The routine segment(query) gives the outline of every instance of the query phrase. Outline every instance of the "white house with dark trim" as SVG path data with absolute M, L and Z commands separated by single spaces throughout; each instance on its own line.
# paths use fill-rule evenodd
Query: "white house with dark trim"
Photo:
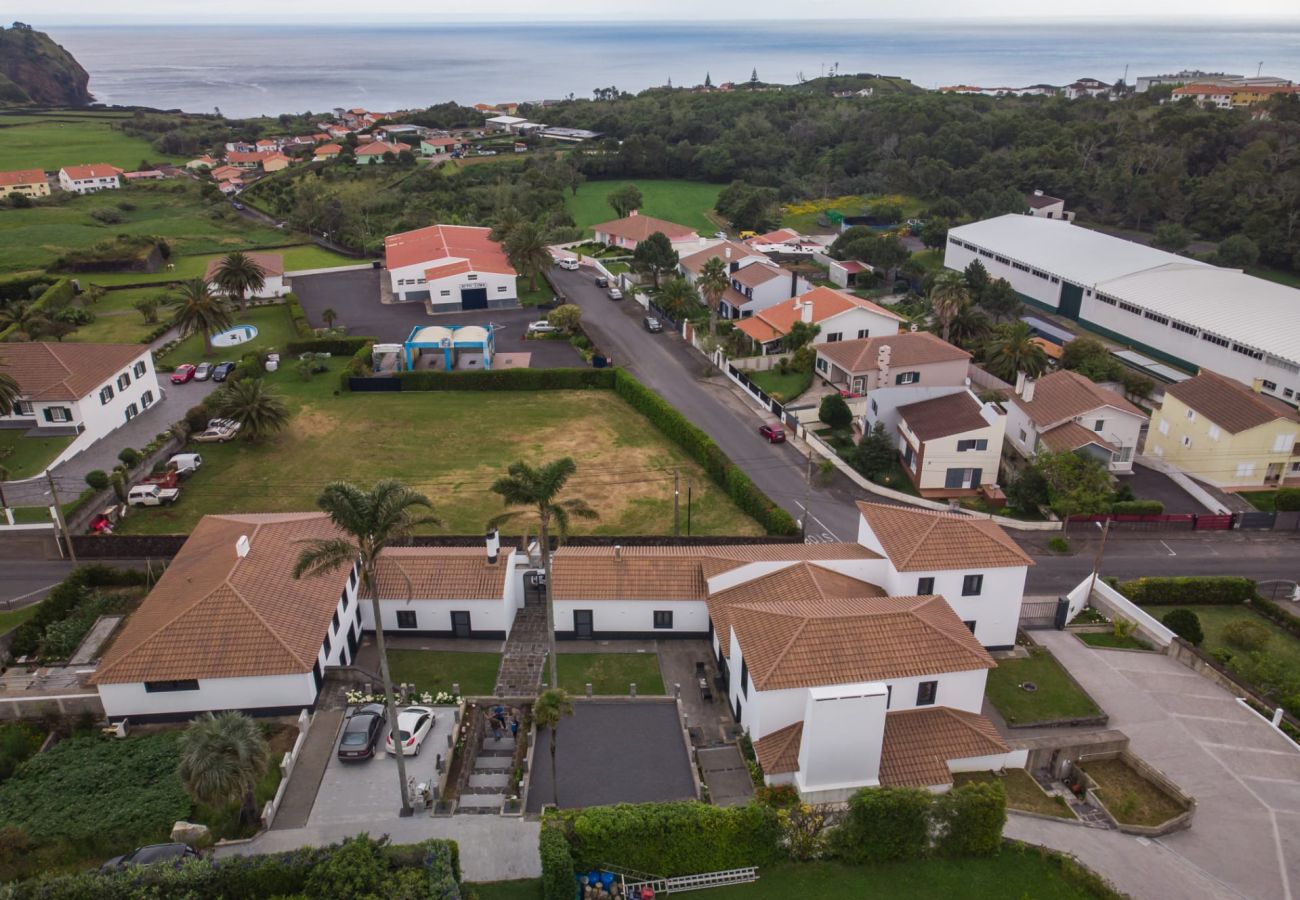
M 424 302 L 430 312 L 508 308 L 518 307 L 517 274 L 500 243 L 490 238 L 491 228 L 440 224 L 388 236 L 385 240 L 386 266 L 393 300 L 400 302 Z
M 1019 378 L 1014 392 L 1005 403 L 1007 440 L 1023 458 L 1032 459 L 1040 450 L 1081 452 L 1095 457 L 1112 472 L 1131 472 L 1142 428 L 1148 417 L 1122 396 L 1071 370 L 1059 370 L 1037 379 Z

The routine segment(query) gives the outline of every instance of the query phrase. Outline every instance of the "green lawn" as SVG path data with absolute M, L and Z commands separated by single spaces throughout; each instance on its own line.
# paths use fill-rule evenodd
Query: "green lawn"
M 1006 793 L 1008 808 L 1066 819 L 1076 819 L 1075 815 L 1063 798 L 1046 794 L 1030 774 L 1023 769 L 1007 769 L 1004 775 L 991 772 L 969 773 L 954 773 L 953 778 L 955 788 L 970 783 L 1001 783 Z
M 63 113 L 54 113 L 47 116 L 0 117 L 0 129 L 0 157 L 6 169 L 41 168 L 48 172 L 56 172 L 63 166 L 92 163 L 107 163 L 131 171 L 136 170 L 142 160 L 158 163 L 178 160 L 156 151 L 147 140 L 127 134 L 113 127 L 113 117 L 68 115 Z
M 206 358 L 211 362 L 222 360 L 237 361 L 245 353 L 275 348 L 282 350 L 288 342 L 296 339 L 297 335 L 286 305 L 277 305 L 250 308 L 246 313 L 240 313 L 236 307 L 231 314 L 235 325 L 250 324 L 257 327 L 258 333 L 254 340 L 228 348 L 214 347 L 212 356 Z M 193 333 L 159 360 L 159 364 L 174 366 L 183 363 L 196 363 L 204 359 L 202 336 Z
M 284 396 L 293 414 L 288 430 L 255 446 L 245 441 L 202 445 L 203 471 L 187 482 L 175 507 L 134 510 L 119 529 L 127 533 L 173 533 L 189 531 L 202 515 L 223 512 L 288 511 L 312 509 L 323 485 L 337 479 L 368 486 L 382 478 L 398 478 L 429 495 L 446 533 L 481 534 L 487 520 L 505 510 L 499 497 L 489 488 L 513 461 L 573 456 L 579 467 L 565 495 L 585 499 L 601 516 L 595 520 L 573 520 L 576 533 L 671 534 L 674 468 L 692 481 L 694 500 L 691 529 L 697 534 L 760 535 L 760 525 L 740 511 L 686 454 L 611 391 L 585 391 L 338 394 L 338 371 L 343 363 L 335 358 L 330 372 L 303 383 L 291 364 L 267 376 L 268 386 Z M 530 525 L 524 520 L 506 525 L 507 532 L 520 533 Z M 278 306 L 257 311 L 284 313 Z
M 1276 511 L 1276 490 L 1262 490 L 1260 491 L 1239 492 L 1238 495 L 1244 499 L 1257 509 L 1261 511 L 1272 512 Z
M 239 247 L 232 247 L 224 252 L 185 256 L 173 256 L 171 262 L 175 269 L 163 269 L 155 273 L 115 273 L 91 274 L 82 278 L 86 283 L 95 284 L 110 288 L 117 285 L 148 283 L 158 282 L 161 288 L 168 283 L 202 276 L 211 260 L 220 258 Z M 262 252 L 279 254 L 283 256 L 286 271 L 326 268 L 359 264 L 360 260 L 342 256 L 313 244 L 306 244 L 269 249 Z M 289 234 L 276 230 L 280 241 L 289 240 L 301 236 Z M 273 237 L 270 243 L 277 243 Z
M 1111 632 L 1080 632 L 1075 635 L 1084 643 L 1094 647 L 1139 650 L 1153 650 L 1152 646 L 1147 642 L 1131 635 L 1120 637 Z
M 1300 639 L 1265 618 L 1254 613 L 1246 605 L 1190 605 L 1182 608 L 1190 609 L 1198 616 L 1205 637 L 1200 648 L 1209 654 L 1222 649 L 1238 655 L 1242 651 L 1227 644 L 1222 637 L 1224 627 L 1234 621 L 1245 620 L 1264 625 L 1272 635 L 1265 649 L 1268 656 L 1281 662 L 1292 672 L 1300 672 Z M 1142 606 L 1144 610 L 1159 620 L 1176 606 Z
M 517 295 L 521 305 L 527 307 L 537 306 L 539 304 L 549 302 L 555 297 L 555 293 L 550 284 L 541 275 L 537 279 L 537 290 L 532 290 L 530 286 L 530 279 L 520 275 L 517 279 Z
M 498 653 L 475 652 L 451 652 L 399 649 L 388 651 L 390 672 L 395 683 L 414 684 L 420 692 L 436 693 L 440 691 L 451 691 L 453 684 L 459 684 L 464 696 L 490 696 L 495 686 L 501 657 Z
M 474 893 L 466 896 L 475 896 L 480 900 L 543 900 L 541 885 L 540 879 L 523 879 L 521 880 L 492 882 L 486 883 L 467 883 L 465 887 L 472 889 Z
M 146 323 L 142 315 L 134 307 L 135 303 L 145 298 L 166 297 L 170 291 L 167 285 L 160 285 L 148 288 L 109 290 L 97 304 L 91 304 L 85 301 L 86 293 L 82 295 L 82 305 L 95 314 L 95 321 L 83 326 L 63 339 L 67 342 L 102 343 L 139 343 L 159 326 Z M 158 310 L 159 322 L 165 321 L 169 311 L 163 306 Z
M 1185 811 L 1183 805 L 1147 780 L 1120 759 L 1088 761 L 1079 765 L 1097 784 L 1096 792 L 1107 809 L 1117 820 L 1126 824 L 1156 826 L 1166 822 Z
M 1057 720 L 1082 718 L 1099 715 L 1101 711 L 1083 692 L 1072 683 L 1061 666 L 1049 652 L 1041 648 L 1032 648 L 1030 658 L 1000 660 L 997 667 L 989 672 L 986 687 L 986 696 L 1009 725 L 1026 725 Z M 1032 692 L 1024 690 L 1020 685 L 1030 681 L 1038 688 Z
M 6 634 L 24 623 L 33 617 L 39 608 L 39 604 L 34 604 L 15 610 L 0 611 L 0 635 Z
M 566 205 L 578 227 L 587 229 L 596 224 L 616 219 L 616 215 L 605 199 L 608 195 L 624 184 L 633 183 L 639 187 L 644 197 L 640 213 L 696 229 L 702 235 L 712 235 L 720 226 L 706 215 L 712 211 L 722 187 L 717 184 L 680 180 L 630 179 L 626 180 L 590 181 L 582 185 L 575 196 L 571 193 L 566 196 Z
M 656 653 L 559 653 L 558 660 L 560 686 L 573 695 L 585 695 L 585 684 L 592 683 L 594 695 L 627 695 L 631 683 L 636 683 L 638 695 L 663 695 L 665 689 Z
M 776 368 L 765 371 L 747 373 L 750 378 L 759 388 L 779 401 L 785 403 L 795 399 L 811 387 L 813 379 L 812 371 L 781 374 Z
M 57 455 L 73 441 L 75 436 L 25 437 L 24 429 L 0 429 L 0 465 L 7 473 L 6 480 L 19 480 L 39 475 Z

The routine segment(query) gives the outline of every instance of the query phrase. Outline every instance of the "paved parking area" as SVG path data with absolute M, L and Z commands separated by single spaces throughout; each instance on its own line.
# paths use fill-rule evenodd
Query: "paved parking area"
M 1137 498 L 1145 500 L 1160 500 L 1164 505 L 1164 512 L 1170 514 L 1200 514 L 1211 512 L 1170 478 L 1166 475 L 1142 465 L 1134 465 L 1132 475 L 1117 476 L 1119 483 L 1129 485 Z
M 744 758 L 738 746 L 731 744 L 725 746 L 698 749 L 697 754 L 704 782 L 709 788 L 710 802 L 718 806 L 731 806 L 742 805 L 750 801 L 754 795 L 753 781 Z

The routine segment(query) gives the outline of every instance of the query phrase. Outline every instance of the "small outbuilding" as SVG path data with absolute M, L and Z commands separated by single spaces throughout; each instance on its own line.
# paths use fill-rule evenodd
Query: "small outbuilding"
M 416 369 L 421 358 L 427 352 L 442 353 L 442 365 L 438 366 L 436 356 L 429 368 L 440 368 L 444 371 L 450 372 L 460 368 L 476 368 L 480 359 L 482 369 L 490 370 L 493 356 L 495 352 L 493 328 L 474 325 L 460 326 L 414 326 L 404 345 L 405 364 L 408 371 Z M 473 356 L 461 356 L 468 353 Z

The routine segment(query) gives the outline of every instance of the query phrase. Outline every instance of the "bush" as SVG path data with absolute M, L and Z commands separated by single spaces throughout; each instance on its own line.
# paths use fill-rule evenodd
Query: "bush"
M 86 474 L 85 479 L 86 483 L 92 488 L 99 490 L 103 490 L 109 487 L 110 482 L 108 474 L 102 470 L 92 470 Z
M 1117 515 L 1161 515 L 1164 509 L 1162 501 L 1156 500 L 1132 500 L 1112 503 L 1111 513 Z
M 90 211 L 90 217 L 100 224 L 119 224 L 125 220 L 119 211 L 109 208 L 98 208 Z
M 207 424 L 212 417 L 210 408 L 204 403 L 200 403 L 190 408 L 185 415 L 185 421 L 187 426 L 191 432 L 200 432 L 207 428 Z
M 539 849 L 542 873 L 542 886 L 543 900 L 573 900 L 576 893 L 575 878 L 575 868 L 569 845 L 563 834 L 558 828 L 544 825 L 539 836 Z
M 1188 576 L 1175 577 L 1142 578 L 1120 584 L 1118 590 L 1137 605 L 1168 605 L 1172 606 L 1236 604 L 1249 602 L 1256 594 L 1255 582 L 1248 578 L 1232 576 Z
M 923 789 L 882 787 L 861 789 L 850 798 L 846 819 L 833 835 L 832 850 L 839 859 L 852 864 L 872 863 L 918 859 L 925 855 L 929 842 L 932 795 Z
M 315 340 L 315 334 L 309 324 L 304 311 L 295 293 L 291 291 L 285 295 L 285 302 L 290 314 L 291 321 L 299 338 L 306 340 Z
M 352 336 L 324 337 L 291 341 L 286 344 L 286 352 L 291 355 L 296 355 L 304 353 L 327 353 L 337 356 L 352 356 L 364 347 L 371 345 L 378 339 L 374 337 Z
M 1049 540 L 1048 544 L 1051 551 L 1058 553 L 1066 553 L 1069 549 L 1069 544 L 1068 540 L 1060 536 L 1055 536 Z
M 46 288 L 32 304 L 30 308 L 33 313 L 43 313 L 50 316 L 67 306 L 75 298 L 75 291 L 70 278 L 63 278 Z M 18 329 L 18 325 L 14 324 L 0 330 L 0 341 L 6 340 Z M 41 281 L 30 284 L 29 289 L 45 282 Z
M 937 855 L 953 857 L 989 856 L 998 853 L 1002 843 L 1002 830 L 1006 820 L 1006 796 L 1002 783 L 972 783 L 955 788 L 934 798 L 932 808 L 935 848 Z
M 1222 630 L 1222 637 L 1225 643 L 1239 650 L 1248 651 L 1260 651 L 1266 648 L 1272 637 L 1271 632 L 1264 624 L 1246 619 L 1231 621 Z
M 1288 487 L 1284 487 L 1276 489 L 1275 500 L 1275 510 L 1280 511 L 1300 511 L 1300 488 Z
M 117 569 L 97 564 L 84 566 L 73 570 L 64 580 L 54 587 L 38 607 L 32 618 L 15 629 L 10 651 L 14 657 L 32 655 L 38 650 L 43 634 L 49 626 L 66 618 L 85 600 L 89 589 L 99 587 L 139 586 L 146 583 L 146 573 L 133 570 Z
M 1279 605 L 1261 597 L 1256 597 L 1251 602 L 1252 607 L 1261 615 L 1293 634 L 1300 638 L 1300 618 Z
M 831 393 L 823 397 L 819 407 L 819 420 L 832 428 L 844 428 L 851 425 L 853 416 L 845 399 L 837 393 Z
M 128 447 L 121 450 L 118 455 L 118 459 L 129 469 L 133 468 L 138 465 L 141 459 L 140 453 L 133 448 Z
M 1162 623 L 1180 637 L 1197 647 L 1203 642 L 1204 634 L 1198 616 L 1191 610 L 1180 608 L 1169 611 L 1161 619 Z

